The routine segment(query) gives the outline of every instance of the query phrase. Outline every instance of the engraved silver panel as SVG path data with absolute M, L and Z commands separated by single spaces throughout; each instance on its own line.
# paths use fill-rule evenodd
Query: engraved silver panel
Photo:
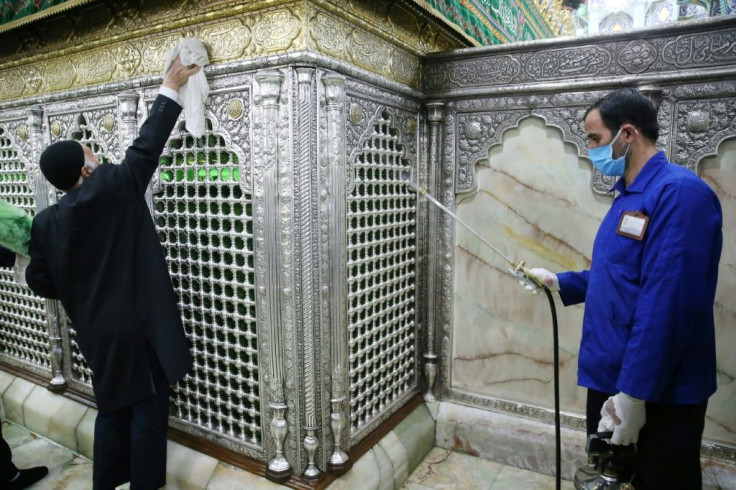
M 372 122 L 371 130 L 353 164 L 354 177 L 352 191 L 348 196 L 347 229 L 348 314 L 350 382 L 350 427 L 354 436 L 416 386 L 415 356 L 416 252 L 416 196 L 402 181 L 402 176 L 411 171 L 413 165 L 405 158 L 405 151 L 390 115 L 384 111 Z

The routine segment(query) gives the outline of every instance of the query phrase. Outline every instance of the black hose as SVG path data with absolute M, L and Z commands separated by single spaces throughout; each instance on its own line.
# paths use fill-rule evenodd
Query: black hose
M 553 370 L 554 402 L 555 442 L 555 448 L 556 452 L 555 456 L 556 472 L 556 490 L 561 490 L 561 441 L 560 418 L 559 383 L 559 349 L 558 326 L 555 303 L 550 290 L 545 286 L 543 286 L 544 291 L 548 298 L 552 317 L 553 327 L 553 349 L 554 363 Z

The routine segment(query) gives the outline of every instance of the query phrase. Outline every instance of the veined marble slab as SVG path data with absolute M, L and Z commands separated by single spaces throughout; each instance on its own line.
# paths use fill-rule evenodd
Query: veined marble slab
M 591 167 L 586 160 L 578 158 L 576 147 L 563 142 L 559 130 L 547 127 L 540 118 L 529 118 L 503 136 L 503 144 L 492 148 L 489 160 L 490 167 L 477 168 L 477 193 L 458 199 L 457 214 L 511 260 L 525 260 L 528 267 L 543 267 L 555 272 L 588 268 L 595 233 L 612 199 L 594 194 L 590 187 Z M 454 296 L 454 335 L 452 377 L 452 387 L 482 395 L 553 407 L 552 372 L 552 325 L 548 303 L 544 294 L 530 295 L 507 273 L 508 264 L 463 228 L 456 225 Z M 581 333 L 583 306 L 564 308 L 555 294 L 558 312 L 560 345 L 561 403 L 566 410 L 584 413 L 585 391 L 576 387 L 577 354 Z
M 456 213 L 511 260 L 525 260 L 528 267 L 544 267 L 554 272 L 588 269 L 595 234 L 611 202 L 611 197 L 595 194 L 590 188 L 591 166 L 587 159 L 579 158 L 573 144 L 563 142 L 561 132 L 532 116 L 504 135 L 502 144 L 491 149 L 488 166 L 477 168 L 477 191 L 467 196 L 458 196 Z M 553 358 L 551 317 L 545 294 L 530 295 L 508 274 L 506 262 L 463 228 L 456 224 L 452 362 L 450 382 L 453 388 L 482 397 L 503 399 L 553 408 L 552 367 Z M 718 194 L 724 210 L 724 242 L 716 304 L 719 390 L 709 401 L 705 439 L 736 444 L 736 329 L 736 158 L 736 141 L 722 143 L 718 157 L 703 160 L 699 173 Z M 559 323 L 561 399 L 562 410 L 581 414 L 585 413 L 585 390 L 576 386 L 577 357 L 581 333 L 583 305 L 564 307 L 555 293 Z
M 715 304 L 716 338 L 718 377 L 718 390 L 709 400 L 704 437 L 708 439 L 725 442 L 736 446 L 736 139 L 731 139 L 721 144 L 717 156 L 701 160 L 697 173 L 713 188 L 720 200 L 723 212 L 723 247 L 719 269 L 719 278 Z

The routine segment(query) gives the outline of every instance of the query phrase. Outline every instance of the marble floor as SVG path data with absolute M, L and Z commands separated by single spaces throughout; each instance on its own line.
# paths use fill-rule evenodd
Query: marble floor
M 554 478 L 475 457 L 434 447 L 401 487 L 405 490 L 450 489 L 528 489 L 551 490 L 555 488 Z M 92 464 L 90 460 L 11 422 L 3 421 L 3 435 L 12 449 L 14 463 L 22 468 L 45 464 L 50 471 L 48 476 L 30 488 L 36 490 L 91 490 Z M 190 485 L 168 484 L 165 489 L 186 489 L 205 488 L 209 490 L 254 489 L 265 489 L 286 488 L 235 468 L 230 468 L 225 472 L 216 472 L 204 488 Z M 568 481 L 563 481 L 562 489 L 573 490 L 573 484 Z M 128 485 L 119 488 L 124 490 Z
M 527 490 L 555 490 L 555 479 L 551 476 L 540 474 L 461 453 L 435 447 L 427 455 L 419 466 L 410 474 L 408 479 L 402 487 L 402 490 L 423 490 L 432 489 L 455 490 L 475 489 L 510 490 L 522 489 Z M 561 488 L 565 490 L 574 490 L 573 482 L 563 480 Z

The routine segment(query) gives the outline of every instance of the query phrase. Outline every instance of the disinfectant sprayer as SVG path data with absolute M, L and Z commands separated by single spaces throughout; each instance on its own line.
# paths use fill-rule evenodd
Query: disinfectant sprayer
M 509 265 L 507 271 L 531 291 L 544 290 L 547 296 L 552 314 L 553 326 L 554 366 L 553 372 L 554 384 L 554 411 L 556 446 L 555 460 L 556 464 L 556 489 L 561 490 L 561 446 L 560 423 L 559 390 L 559 359 L 558 330 L 556 310 L 553 298 L 549 289 L 533 277 L 525 267 L 524 261 L 513 261 L 501 252 L 463 221 L 455 214 L 437 200 L 422 187 L 419 187 L 413 183 L 410 174 L 405 174 L 403 180 L 407 186 L 436 206 L 471 233 L 494 252 L 503 258 Z
M 574 478 L 574 485 L 576 490 L 634 490 L 632 483 L 634 476 L 633 468 L 636 455 L 636 446 L 632 444 L 627 446 L 614 445 L 610 443 L 613 432 L 600 432 L 589 435 L 586 445 L 586 452 L 588 456 L 588 466 L 577 471 Z

